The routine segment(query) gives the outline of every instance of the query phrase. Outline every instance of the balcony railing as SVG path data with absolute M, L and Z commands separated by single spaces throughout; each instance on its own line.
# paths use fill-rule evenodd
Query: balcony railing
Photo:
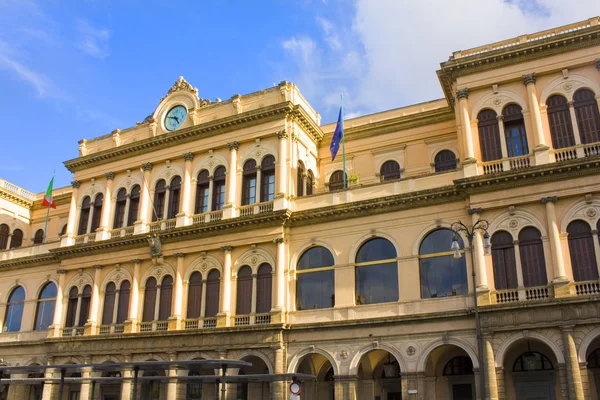
M 493 174 L 505 171 L 512 170 L 516 170 L 531 167 L 531 159 L 529 154 L 524 156 L 512 157 L 489 161 L 481 163 L 483 170 L 483 174 Z
M 194 225 L 198 224 L 202 224 L 221 220 L 223 215 L 223 211 L 221 210 L 217 210 L 219 211 L 205 212 L 207 213 L 197 214 L 192 216 L 192 222 Z
M 101 335 L 117 333 L 123 333 L 124 331 L 124 324 L 114 324 L 110 325 L 103 325 L 99 327 L 99 329 L 98 334 Z
M 63 328 L 62 331 L 62 335 L 63 337 L 76 336 L 80 336 L 84 335 L 84 327 L 69 327 L 67 328 Z
M 536 300 L 549 298 L 549 288 L 547 287 L 534 287 L 532 288 L 526 288 L 525 291 L 525 296 L 526 300 Z
M 496 303 L 501 304 L 506 303 L 515 302 L 519 301 L 519 297 L 518 290 L 514 289 L 516 290 L 504 290 L 498 291 L 495 293 L 496 299 Z
M 130 226 L 126 227 L 116 228 L 109 231 L 109 238 L 116 238 L 120 237 L 120 238 L 132 236 L 134 233 L 134 228 L 133 226 Z
M 172 218 L 172 219 L 163 220 L 151 222 L 148 225 L 148 229 L 150 233 L 172 229 L 176 227 L 176 218 Z
M 35 194 L 24 189 L 20 187 L 2 179 L 0 179 L 0 187 L 19 195 L 26 198 L 30 200 L 35 200 Z
M 556 162 L 566 161 L 575 159 L 580 158 L 596 156 L 600 155 L 600 143 L 596 143 L 584 144 L 580 144 L 575 146 L 562 148 L 558 149 L 552 149 L 551 151 L 554 155 Z
M 89 233 L 80 235 L 74 237 L 74 243 L 75 245 L 79 244 L 90 243 L 95 241 L 96 234 L 94 233 Z
M 257 203 L 250 205 L 241 206 L 238 208 L 239 212 L 239 216 L 242 217 L 247 216 L 254 215 L 267 212 L 273 212 L 273 200 L 268 202 Z
M 492 303 L 498 304 L 502 304 L 519 302 L 537 300 L 546 299 L 552 297 L 553 293 L 551 286 L 542 286 L 540 287 L 521 288 L 515 289 L 499 290 L 491 293 L 492 299 Z
M 574 282 L 577 296 L 589 295 L 595 295 L 600 294 L 600 281 L 585 281 L 583 282 Z

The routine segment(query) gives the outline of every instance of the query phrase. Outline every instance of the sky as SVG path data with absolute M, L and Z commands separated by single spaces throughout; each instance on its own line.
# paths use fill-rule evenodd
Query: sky
M 205 0 L 0 0 L 0 177 L 33 192 L 44 192 L 55 170 L 55 187 L 69 186 L 72 176 L 62 163 L 78 156 L 78 142 L 132 126 L 153 112 L 160 100 L 180 75 L 198 89 L 200 97 L 213 100 L 268 88 L 284 80 L 296 83 L 305 97 L 322 116 L 322 124 L 335 121 L 343 93 L 346 119 L 443 97 L 435 72 L 452 52 L 589 18 L 600 14 L 600 0 Z

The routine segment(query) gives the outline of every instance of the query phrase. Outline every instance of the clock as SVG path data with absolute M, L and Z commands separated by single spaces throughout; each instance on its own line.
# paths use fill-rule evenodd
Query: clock
M 172 131 L 178 129 L 184 122 L 186 118 L 187 114 L 187 110 L 184 106 L 178 105 L 169 110 L 166 115 L 164 123 L 165 127 L 168 131 Z

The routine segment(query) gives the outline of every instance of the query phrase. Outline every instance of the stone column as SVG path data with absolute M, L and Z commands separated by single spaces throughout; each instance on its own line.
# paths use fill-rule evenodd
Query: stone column
M 526 301 L 526 292 L 524 286 L 524 282 L 522 266 L 520 254 L 519 240 L 514 240 L 513 242 L 514 246 L 515 258 L 516 270 L 517 280 L 518 288 L 517 286 L 518 293 L 518 297 L 520 301 Z
M 96 233 L 96 240 L 104 240 L 109 238 L 108 235 L 109 227 L 110 223 L 109 218 L 110 217 L 113 204 L 112 194 L 115 174 L 114 172 L 109 172 L 105 174 L 106 180 L 103 203 L 100 221 L 100 225 L 98 230 Z
M 581 139 L 580 134 L 579 127 L 577 123 L 577 119 L 574 107 L 574 101 L 568 101 L 568 106 L 572 124 L 571 124 L 573 131 L 575 145 L 579 147 L 576 148 L 576 153 L 578 158 L 584 158 L 585 156 L 584 148 L 581 145 Z
M 285 242 L 284 238 L 276 238 L 274 241 L 277 246 L 276 258 L 275 279 L 272 314 L 272 322 L 275 323 L 281 322 L 285 305 L 285 296 L 286 290 L 285 284 L 286 256 Z
M 536 74 L 534 73 L 523 75 L 523 83 L 526 87 L 527 91 L 529 113 L 535 141 L 535 146 L 533 149 L 536 165 L 542 164 L 550 162 L 549 155 L 549 147 L 545 141 L 539 102 L 536 89 Z
M 174 282 L 174 305 L 171 317 L 169 319 L 169 330 L 178 330 L 182 329 L 182 307 L 184 294 L 183 289 L 184 260 L 185 254 L 183 253 L 175 253 L 174 256 L 177 257 L 176 268 L 176 272 Z
M 192 205 L 193 207 L 193 202 L 191 194 L 192 192 L 192 162 L 194 158 L 194 153 L 188 152 L 183 155 L 185 161 L 184 166 L 184 173 L 182 185 L 182 206 L 177 218 L 177 227 L 189 225 L 190 221 L 189 217 L 193 214 Z
M 79 212 L 78 205 L 78 201 L 80 182 L 76 180 L 71 182 L 73 188 L 71 198 L 68 219 L 67 225 L 67 229 L 65 235 L 61 240 L 61 246 L 69 246 L 74 244 L 73 236 L 75 236 L 76 228 L 76 224 L 78 221 L 78 216 Z
M 221 283 L 219 312 L 217 316 L 217 326 L 230 326 L 231 295 L 231 281 L 232 253 L 233 247 L 231 246 L 224 246 L 220 248 L 224 253 L 223 273 L 221 279 Z
M 573 325 L 568 326 L 561 326 L 561 330 L 563 334 L 563 338 L 565 351 L 565 360 L 567 375 L 569 398 L 571 400 L 584 400 L 583 389 L 579 367 L 577 351 L 573 335 Z
M 278 374 L 282 374 L 286 372 L 285 367 L 285 349 L 282 345 L 278 345 L 273 348 L 275 353 L 275 358 L 274 373 Z M 279 382 L 274 382 L 270 385 L 271 387 L 271 394 L 270 398 L 273 400 L 277 400 L 287 398 L 287 386 L 288 382 L 281 381 Z
M 90 396 L 91 392 L 91 384 L 89 378 L 91 377 L 92 369 L 91 367 L 86 367 L 82 368 L 81 373 L 83 380 L 81 381 L 80 390 L 80 395 L 79 400 L 88 400 L 92 397 Z
M 151 182 L 151 172 L 153 167 L 152 163 L 147 162 L 142 164 L 143 178 L 143 182 L 140 195 L 140 201 L 139 220 L 134 223 L 134 234 L 142 233 L 146 231 L 146 225 L 151 219 L 151 211 L 152 209 L 151 204 L 152 200 L 150 197 L 150 190 L 149 186 Z
M 465 176 L 472 176 L 477 175 L 477 161 L 474 155 L 473 137 L 472 132 L 468 108 L 468 104 L 469 88 L 464 88 L 456 91 L 456 96 L 458 100 L 458 107 L 462 125 L 463 141 L 465 147 L 464 152 L 465 158 L 462 162 Z
M 276 165 L 275 177 L 276 183 L 275 194 L 274 209 L 283 209 L 287 208 L 288 186 L 287 187 L 289 169 L 287 167 L 287 163 L 288 135 L 285 129 L 277 132 L 277 136 L 279 140 L 278 145 L 278 161 Z
M 85 335 L 95 335 L 98 324 L 99 319 L 98 317 L 100 300 L 99 287 L 101 283 L 101 275 L 102 265 L 94 265 L 94 280 L 92 288 L 92 292 L 89 318 L 85 326 Z
M 121 385 L 121 400 L 138 400 L 132 398 L 132 391 L 133 387 L 132 380 L 124 380 Z M 133 378 L 134 373 L 133 371 L 133 367 L 126 367 L 120 372 L 124 378 Z M 132 354 L 124 354 L 124 362 L 132 362 Z M 138 394 L 139 397 L 139 391 Z
M 167 399 L 169 400 L 173 399 L 174 400 L 178 400 L 178 371 L 177 367 L 171 367 L 168 371 L 169 380 L 167 386 Z M 177 360 L 177 353 L 170 353 L 169 356 L 170 361 L 173 362 Z
M 556 196 L 547 197 L 541 199 L 546 208 L 547 226 L 550 243 L 554 276 L 553 283 L 555 291 L 555 297 L 563 297 L 569 295 L 569 281 L 566 276 L 560 239 L 559 229 L 557 222 L 554 203 L 558 200 Z
M 58 385 L 51 382 L 45 382 L 43 386 L 42 396 L 42 400 L 55 400 L 56 397 L 58 397 Z M 51 379 L 55 377 L 57 370 L 53 368 L 51 369 L 46 369 L 44 374 L 44 378 Z M 58 399 L 61 400 L 63 399 Z
M 474 253 L 475 266 L 477 282 L 477 291 L 489 291 L 485 261 L 484 252 L 483 238 L 482 232 L 478 230 L 475 232 L 473 242 L 473 249 L 470 250 L 475 252 Z M 480 208 L 474 208 L 467 211 L 471 215 L 472 221 L 472 225 L 475 225 L 479 219 L 481 214 L 484 211 Z
M 223 218 L 232 218 L 237 216 L 236 207 L 237 197 L 237 151 L 239 147 L 239 143 L 237 141 L 233 141 L 228 144 L 230 152 L 229 164 L 227 172 L 226 187 L 226 201 L 223 207 Z
M 138 259 L 134 259 L 131 261 L 134 265 L 134 270 L 131 285 L 130 297 L 130 301 L 128 313 L 128 317 L 124 324 L 124 333 L 133 333 L 137 332 L 138 326 L 139 293 L 140 268 L 142 260 Z
M 485 385 L 486 399 L 493 400 L 498 400 L 498 391 L 496 377 L 495 366 L 495 362 L 492 344 L 492 335 L 488 333 L 484 333 L 483 336 L 484 345 L 485 381 Z
M 66 270 L 60 269 L 56 271 L 59 277 L 57 288 L 57 292 L 55 304 L 55 309 L 53 319 L 53 324 L 49 327 L 48 336 L 49 338 L 61 336 L 62 312 L 63 306 L 63 294 L 65 286 L 66 274 Z

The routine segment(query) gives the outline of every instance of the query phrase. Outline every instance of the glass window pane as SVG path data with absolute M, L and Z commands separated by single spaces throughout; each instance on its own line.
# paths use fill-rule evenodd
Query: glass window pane
M 459 259 L 454 259 L 452 255 L 421 259 L 420 264 L 421 298 L 432 298 L 459 295 L 466 295 L 468 291 L 465 256 Z
M 398 301 L 398 274 L 397 263 L 393 262 L 360 267 L 356 267 L 356 304 L 369 304 Z
M 315 272 L 297 275 L 297 310 L 316 309 L 333 307 L 335 302 L 334 293 L 334 270 Z
M 394 246 L 391 242 L 386 239 L 380 238 L 376 238 L 368 241 L 363 244 L 359 250 L 356 257 L 356 263 L 368 262 L 372 261 L 389 259 L 396 258 L 396 251 Z
M 311 248 L 303 253 L 298 263 L 297 270 L 301 270 L 324 267 L 330 266 L 334 266 L 334 261 L 333 256 L 329 250 L 324 247 L 318 247 Z

